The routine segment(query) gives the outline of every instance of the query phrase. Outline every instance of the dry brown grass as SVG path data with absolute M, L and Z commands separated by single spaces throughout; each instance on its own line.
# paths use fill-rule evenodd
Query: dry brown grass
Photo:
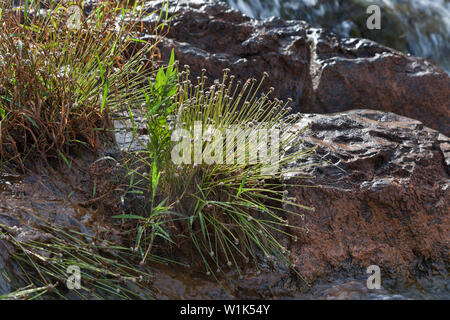
M 75 29 L 68 27 L 67 22 L 71 16 L 63 0 L 52 5 L 42 1 L 23 1 L 24 5 L 19 10 L 4 2 L 1 8 L 0 27 L 0 151 L 2 163 L 6 162 L 25 170 L 25 160 L 30 157 L 39 156 L 45 159 L 61 159 L 65 160 L 65 156 L 81 147 L 95 152 L 99 149 L 102 139 L 108 129 L 112 127 L 109 115 L 112 109 L 127 105 L 133 94 L 140 85 L 145 86 L 146 76 L 137 74 L 144 68 L 150 71 L 156 51 L 157 36 L 151 44 L 138 42 L 138 32 L 142 31 L 141 13 L 133 8 L 122 11 L 122 7 L 115 1 L 100 1 L 97 8 L 80 20 L 80 27 Z M 47 12 L 40 14 L 34 9 L 45 4 L 47 8 Z

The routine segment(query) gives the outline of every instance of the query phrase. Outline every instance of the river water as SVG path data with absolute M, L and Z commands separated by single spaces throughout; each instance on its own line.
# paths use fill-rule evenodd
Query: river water
M 450 0 L 223 0 L 252 18 L 264 18 L 275 16 L 288 20 L 304 20 L 316 27 L 324 27 L 343 37 L 358 37 L 367 38 L 404 52 L 430 59 L 442 67 L 446 72 L 450 74 Z M 366 22 L 369 15 L 365 12 L 372 3 L 378 5 L 381 10 L 381 30 L 369 30 L 366 26 Z

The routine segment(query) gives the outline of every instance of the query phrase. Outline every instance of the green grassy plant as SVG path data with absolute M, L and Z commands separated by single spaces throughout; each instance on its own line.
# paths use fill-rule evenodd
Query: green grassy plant
M 145 148 L 134 155 L 136 162 L 130 172 L 135 177 L 131 192 L 140 192 L 147 195 L 147 216 L 143 217 L 131 214 L 118 216 L 122 218 L 136 219 L 138 224 L 136 246 L 141 251 L 143 263 L 158 237 L 164 244 L 171 243 L 177 245 L 188 242 L 194 248 L 206 268 L 207 274 L 214 274 L 230 267 L 241 270 L 245 262 L 253 261 L 258 266 L 258 252 L 269 258 L 277 257 L 288 264 L 287 251 L 279 240 L 279 235 L 291 236 L 290 230 L 297 227 L 288 225 L 287 215 L 312 209 L 298 204 L 286 196 L 281 180 L 281 174 L 297 174 L 303 172 L 300 165 L 292 171 L 285 169 L 287 165 L 310 155 L 312 150 L 294 150 L 293 144 L 298 143 L 303 130 L 295 129 L 295 124 L 299 119 L 299 115 L 290 115 L 288 104 L 276 99 L 269 99 L 269 94 L 258 94 L 261 83 L 252 78 L 243 84 L 236 83 L 226 70 L 222 80 L 207 88 L 205 86 L 206 77 L 202 76 L 194 83 L 190 82 L 189 67 L 179 75 L 175 87 L 168 79 L 176 72 L 171 65 L 165 75 L 160 75 L 159 81 L 165 84 L 168 94 L 156 105 L 150 98 L 142 105 L 150 141 L 142 144 Z M 174 129 L 182 127 L 193 133 L 195 122 L 200 122 L 205 129 L 209 124 L 221 132 L 233 125 L 253 129 L 281 129 L 280 148 L 282 155 L 274 164 L 280 169 L 270 174 L 262 173 L 263 163 L 176 164 L 171 159 L 174 142 L 170 139 Z M 202 142 L 202 153 L 210 152 L 211 140 Z M 245 143 L 246 150 L 255 150 L 248 138 Z M 233 150 L 238 147 L 235 143 Z
M 32 155 L 47 159 L 59 159 L 71 166 L 70 156 L 81 148 L 96 152 L 114 128 L 110 117 L 115 111 L 127 112 L 133 135 L 142 146 L 141 150 L 132 153 L 122 164 L 126 171 L 129 193 L 145 197 L 144 213 L 130 212 L 116 216 L 128 229 L 121 235 L 132 240 L 124 245 L 108 243 L 92 243 L 80 231 L 63 229 L 50 223 L 40 227 L 52 235 L 50 241 L 19 241 L 8 227 L 0 226 L 3 238 L 15 249 L 11 253 L 23 271 L 22 288 L 2 298 L 38 298 L 44 295 L 59 298 L 68 297 L 61 285 L 67 277 L 67 266 L 76 265 L 83 269 L 84 288 L 71 293 L 83 298 L 139 298 L 139 286 L 135 288 L 136 279 L 147 276 L 145 263 L 159 261 L 153 252 L 175 247 L 190 248 L 193 265 L 205 266 L 207 275 L 215 275 L 231 267 L 242 273 L 245 263 L 252 262 L 258 267 L 261 258 L 278 259 L 289 265 L 288 249 L 283 246 L 283 238 L 294 238 L 291 231 L 300 227 L 288 224 L 288 215 L 301 215 L 303 211 L 312 209 L 299 204 L 287 194 L 282 175 L 302 175 L 302 164 L 290 165 L 309 156 L 313 150 L 296 149 L 303 131 L 295 127 L 300 115 L 291 115 L 288 104 L 259 91 L 262 81 L 251 79 L 241 84 L 225 69 L 223 78 L 207 88 L 205 75 L 193 80 L 187 67 L 180 74 L 173 52 L 168 65 L 155 71 L 154 57 L 158 55 L 157 45 L 168 17 L 162 9 L 151 33 L 150 41 L 143 41 L 140 35 L 145 30 L 138 1 L 125 6 L 115 1 L 101 1 L 75 28 L 67 27 L 68 1 L 25 1 L 20 11 L 5 3 L 1 6 L 0 25 L 0 151 L 2 161 L 26 169 L 26 159 Z M 192 133 L 197 122 L 205 128 L 211 125 L 229 140 L 226 129 L 235 126 L 248 130 L 279 130 L 280 157 L 270 164 L 277 169 L 270 173 L 264 171 L 268 164 L 262 162 L 228 163 L 174 163 L 173 150 L 177 143 L 171 137 L 180 127 Z M 200 158 L 210 154 L 218 145 L 226 150 L 224 158 L 231 152 L 221 141 L 212 137 L 200 142 Z M 232 150 L 244 147 L 250 157 L 256 150 L 253 142 L 242 137 L 244 130 L 240 132 L 236 139 L 246 142 L 240 145 L 233 143 Z M 137 128 L 137 110 L 142 118 L 146 128 Z M 43 13 L 35 8 L 45 4 L 47 11 Z M 189 136 L 189 146 L 195 145 L 195 136 Z M 142 129 L 147 134 L 148 140 L 141 139 Z M 188 156 L 195 156 L 195 148 L 191 148 Z M 99 196 L 94 188 L 92 197 Z
M 134 250 L 106 240 L 95 239 L 75 229 L 67 230 L 49 223 L 41 222 L 38 228 L 27 231 L 42 235 L 41 240 L 25 239 L 18 235 L 23 231 L 0 224 L 0 249 L 5 250 L 14 258 L 15 268 L 20 271 L 11 276 L 15 278 L 12 282 L 13 287 L 22 284 L 14 292 L 0 297 L 0 299 L 36 299 L 42 296 L 46 298 L 63 299 L 70 297 L 74 299 L 130 299 L 153 298 L 153 290 L 151 286 L 151 275 L 148 270 L 140 268 Z M 80 270 L 81 288 L 68 289 L 67 282 L 71 275 L 70 269 L 77 266 Z M 162 262 L 160 258 L 151 255 L 150 260 L 157 262 Z M 2 241 L 7 241 L 8 245 L 2 245 Z
M 146 100 L 146 91 L 151 92 L 155 57 L 159 55 L 156 45 L 160 41 L 167 16 L 164 11 L 154 12 L 159 18 L 151 27 L 142 24 L 142 12 L 138 5 L 139 1 L 127 6 L 115 1 L 99 1 L 91 11 L 79 19 L 79 25 L 67 26 L 72 17 L 69 7 L 76 2 L 62 1 L 42 1 L 24 0 L 19 8 L 13 7 L 10 1 L 0 4 L 0 153 L 2 165 L 25 171 L 27 167 L 27 160 L 43 159 L 49 161 L 59 160 L 70 168 L 72 163 L 70 158 L 82 151 L 95 152 L 100 150 L 113 131 L 111 114 Z M 139 282 L 143 278 L 148 282 L 148 273 L 139 266 L 139 260 L 133 264 L 137 253 L 128 247 L 106 241 L 92 243 L 81 231 L 64 229 L 54 223 L 46 223 L 36 228 L 36 233 L 45 230 L 50 237 L 49 241 L 18 240 L 8 226 L 0 226 L 0 237 L 7 243 L 15 262 L 23 271 L 19 277 L 22 287 L 0 299 L 15 299 L 49 297 L 60 298 L 140 298 L 153 296 L 147 282 Z M 64 283 L 68 275 L 66 270 L 69 265 L 79 266 L 82 270 L 83 288 L 68 293 Z M 143 41 L 140 36 L 144 31 L 153 36 Z M 147 255 L 150 260 L 154 260 L 154 255 Z

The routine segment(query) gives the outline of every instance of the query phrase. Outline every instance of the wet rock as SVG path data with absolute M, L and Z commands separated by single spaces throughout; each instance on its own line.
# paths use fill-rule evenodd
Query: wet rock
M 53 236 L 49 232 L 48 225 L 56 226 L 62 230 L 73 230 L 83 235 L 84 241 L 91 241 L 95 239 L 107 240 L 113 243 L 121 243 L 118 224 L 110 216 L 121 212 L 117 199 L 114 203 L 116 211 L 110 206 L 106 206 L 108 215 L 98 205 L 96 211 L 92 207 L 97 203 L 88 201 L 92 196 L 92 190 L 89 185 L 90 180 L 94 180 L 97 176 L 88 177 L 85 170 L 78 170 L 74 169 L 69 175 L 66 168 L 58 172 L 48 168 L 40 167 L 37 174 L 31 172 L 19 177 L 0 175 L 0 296 L 10 293 L 29 284 L 23 280 L 28 279 L 24 273 L 23 266 L 19 265 L 15 256 L 18 252 L 16 247 L 12 245 L 10 233 L 18 243 L 24 244 L 34 241 L 45 243 L 50 241 Z M 107 178 L 103 178 L 103 183 L 98 182 L 99 191 L 107 184 Z M 105 175 L 109 174 L 104 165 L 102 169 Z M 88 207 L 80 205 L 83 203 L 90 203 Z M 47 252 L 38 252 L 43 257 Z M 102 199 L 104 203 L 108 203 L 108 199 Z
M 367 40 L 359 39 L 339 39 L 332 34 L 322 32 L 312 38 L 311 80 L 310 93 L 305 96 L 303 112 L 327 113 L 359 108 L 380 110 L 392 112 L 412 118 L 422 120 L 424 124 L 445 134 L 450 135 L 450 129 L 448 125 L 450 118 L 450 79 L 448 75 L 428 61 L 414 57 L 410 57 Z
M 252 18 L 265 18 L 271 16 L 281 17 L 286 20 L 297 19 L 304 20 L 316 27 L 321 27 L 334 32 L 341 37 L 353 37 L 369 39 L 404 52 L 409 52 L 418 56 L 429 58 L 443 67 L 448 73 L 450 70 L 450 57 L 447 53 L 450 49 L 450 23 L 448 19 L 450 8 L 445 0 L 426 0 L 414 1 L 394 0 L 388 1 L 378 0 L 372 1 L 350 0 L 285 0 L 281 1 L 265 0 L 254 1 L 250 0 L 223 0 Z M 380 7 L 382 16 L 381 29 L 371 30 L 367 28 L 367 20 L 369 16 L 367 12 L 368 6 L 374 4 Z
M 448 153 L 444 153 L 442 146 L 448 144 L 450 140 L 438 132 L 423 126 L 421 122 L 390 113 L 368 110 L 356 110 L 337 114 L 325 115 L 306 115 L 302 121 L 311 127 L 304 135 L 303 146 L 318 146 L 316 157 L 306 161 L 318 164 L 308 170 L 315 178 L 309 187 L 288 188 L 290 198 L 294 196 L 297 203 L 313 207 L 315 211 L 301 210 L 305 218 L 291 217 L 288 224 L 306 228 L 308 232 L 291 230 L 296 232 L 298 242 L 291 242 L 291 259 L 303 277 L 312 282 L 318 279 L 334 279 L 340 276 L 367 278 L 366 268 L 372 265 L 379 265 L 384 280 L 402 281 L 409 278 L 428 277 L 434 273 L 444 275 L 448 273 L 450 221 L 450 187 Z M 290 182 L 295 183 L 297 178 L 291 178 Z M 305 184 L 304 178 L 300 183 Z
M 305 293 L 298 289 L 298 279 L 290 273 L 285 266 L 281 266 L 276 270 L 266 265 L 262 265 L 258 267 L 258 271 L 251 267 L 250 265 L 240 272 L 232 269 L 224 269 L 216 275 L 219 281 L 210 275 L 208 276 L 190 268 L 179 267 L 172 265 L 165 267 L 160 266 L 155 269 L 154 285 L 159 291 L 156 299 L 269 299 L 276 299 L 291 298 L 302 299 L 309 298 L 310 292 Z
M 450 77 L 437 66 L 426 60 L 406 55 L 368 40 L 352 38 L 348 39 L 340 39 L 334 34 L 323 29 L 315 29 L 303 21 L 283 21 L 277 18 L 271 18 L 260 21 L 251 19 L 222 3 L 204 0 L 197 1 L 179 1 L 177 6 L 172 7 L 172 24 L 166 38 L 161 43 L 162 57 L 169 57 L 171 48 L 175 49 L 176 56 L 181 65 L 190 65 L 192 76 L 199 76 L 203 67 L 210 81 L 221 78 L 223 69 L 228 68 L 242 81 L 250 77 L 261 78 L 264 71 L 270 73 L 270 79 L 266 81 L 262 89 L 266 92 L 272 85 L 276 90 L 276 95 L 281 99 L 294 98 L 294 111 L 317 113 L 337 112 L 359 108 L 388 111 L 423 121 L 429 127 L 438 130 L 448 136 L 450 132 L 448 124 L 450 119 Z M 147 3 L 148 9 L 153 10 L 161 6 L 162 1 L 152 1 Z M 151 23 L 152 19 L 150 16 L 145 22 Z

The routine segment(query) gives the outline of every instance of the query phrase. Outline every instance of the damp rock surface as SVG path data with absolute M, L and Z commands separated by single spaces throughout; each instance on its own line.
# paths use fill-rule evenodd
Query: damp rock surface
M 324 113 L 337 112 L 355 109 L 372 109 L 391 112 L 423 121 L 426 126 L 437 130 L 448 136 L 450 132 L 448 124 L 450 119 L 450 77 L 432 62 L 421 58 L 407 55 L 369 40 L 356 38 L 340 38 L 327 30 L 314 28 L 305 21 L 285 21 L 274 17 L 263 20 L 252 19 L 223 3 L 205 0 L 181 1 L 171 7 L 171 26 L 166 38 L 161 43 L 162 57 L 169 57 L 173 48 L 181 66 L 189 64 L 193 78 L 201 75 L 201 70 L 205 69 L 209 80 L 221 79 L 223 69 L 227 68 L 242 81 L 252 77 L 261 78 L 265 70 L 270 76 L 261 89 L 267 91 L 273 86 L 278 98 L 285 100 L 290 97 L 294 100 L 293 112 Z M 146 5 L 150 11 L 160 7 L 163 1 L 150 1 Z M 147 24 L 153 20 L 148 16 Z
M 423 126 L 421 122 L 391 113 L 369 110 L 355 110 L 351 111 L 325 115 L 305 114 L 301 125 L 309 124 L 309 128 L 299 147 L 317 146 L 316 156 L 306 162 L 313 165 L 308 170 L 313 179 L 306 183 L 309 187 L 288 187 L 288 194 L 300 204 L 313 207 L 315 211 L 297 210 L 304 215 L 304 219 L 290 215 L 289 225 L 304 227 L 308 232 L 298 231 L 297 242 L 291 241 L 291 260 L 306 279 L 313 282 L 319 279 L 330 279 L 339 274 L 343 276 L 366 277 L 365 272 L 370 265 L 376 265 L 380 267 L 385 280 L 400 281 L 436 275 L 447 276 L 449 259 L 450 205 L 449 153 L 445 147 L 449 142 L 448 138 L 436 131 Z M 287 177 L 286 182 L 305 184 L 305 180 Z

